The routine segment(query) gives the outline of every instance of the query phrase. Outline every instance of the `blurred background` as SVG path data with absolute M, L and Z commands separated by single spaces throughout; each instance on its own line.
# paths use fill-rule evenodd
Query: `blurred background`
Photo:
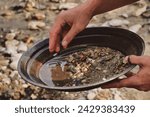
M 43 39 L 48 38 L 50 28 L 55 20 L 55 18 L 62 10 L 66 10 L 74 7 L 87 0 L 0 0 L 0 99 L 78 99 L 82 100 L 88 99 L 107 100 L 111 99 L 112 100 L 120 100 L 129 99 L 133 100 L 144 99 L 150 99 L 150 92 L 144 92 L 133 89 L 124 88 L 118 89 L 105 89 L 98 88 L 86 91 L 78 92 L 71 92 L 51 91 L 40 88 L 32 85 L 22 80 L 17 71 L 17 67 L 18 61 L 23 52 L 29 48 L 36 42 Z M 144 40 L 146 45 L 145 55 L 150 55 L 150 0 L 142 0 L 138 2 L 131 5 L 126 6 L 119 9 L 108 12 L 94 17 L 89 24 L 88 27 L 97 27 L 104 26 L 115 27 L 119 27 L 130 30 L 136 33 L 141 36 Z M 132 71 L 136 71 L 136 67 L 135 69 Z

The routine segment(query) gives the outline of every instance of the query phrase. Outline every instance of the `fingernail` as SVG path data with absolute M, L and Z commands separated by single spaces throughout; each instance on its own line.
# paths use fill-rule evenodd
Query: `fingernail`
M 126 56 L 123 60 L 124 65 L 125 64 L 129 63 L 129 56 Z
M 50 48 L 49 51 L 52 52 L 55 50 Z
M 62 42 L 62 46 L 65 47 L 66 47 L 68 43 L 66 42 L 68 41 L 64 40 Z
M 56 52 L 59 52 L 60 51 L 60 47 L 56 47 Z

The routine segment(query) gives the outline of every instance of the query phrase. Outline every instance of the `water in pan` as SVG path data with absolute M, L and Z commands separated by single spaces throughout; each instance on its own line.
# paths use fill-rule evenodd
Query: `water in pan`
M 47 62 L 42 66 L 39 72 L 39 76 L 42 81 L 49 86 L 63 86 L 67 87 L 74 86 L 81 86 L 95 83 L 100 82 L 107 80 L 111 77 L 122 72 L 128 67 L 129 67 L 129 64 L 123 62 L 125 55 L 124 55 L 120 52 L 116 50 L 111 49 L 106 47 L 99 47 L 93 46 L 91 47 L 85 48 L 84 50 L 75 52 L 64 57 L 60 60 L 55 59 Z

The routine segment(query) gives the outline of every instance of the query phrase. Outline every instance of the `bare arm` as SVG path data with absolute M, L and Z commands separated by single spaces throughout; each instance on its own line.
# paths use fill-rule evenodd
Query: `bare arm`
M 139 0 L 87 0 L 86 2 L 72 9 L 65 11 L 61 12 L 57 17 L 55 22 L 52 28 L 51 27 L 50 35 L 50 39 L 49 48 L 50 52 L 56 51 L 57 53 L 60 49 L 60 44 L 59 46 L 61 39 L 59 38 L 62 38 L 62 45 L 65 49 L 66 48 L 73 38 L 81 31 L 85 28 L 93 16 L 99 14 L 115 9 L 132 3 L 137 1 Z M 66 27 L 67 25 L 67 29 Z
M 86 2 L 88 8 L 91 12 L 93 16 L 99 14 L 109 11 L 110 11 L 117 8 L 130 4 L 134 2 L 138 1 L 140 0 L 87 0 L 87 4 Z

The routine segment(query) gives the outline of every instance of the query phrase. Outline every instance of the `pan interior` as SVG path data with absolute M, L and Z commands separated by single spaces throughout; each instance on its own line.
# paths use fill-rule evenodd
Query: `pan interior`
M 33 79 L 37 78 L 37 79 L 41 80 L 44 84 L 50 87 L 69 87 L 86 86 L 97 83 L 97 82 L 101 83 L 109 81 L 114 77 L 124 71 L 126 69 L 130 67 L 130 65 L 129 64 L 123 67 L 122 71 L 121 70 L 117 72 L 116 71 L 115 67 L 117 67 L 117 64 L 122 64 L 124 63 L 119 63 L 119 61 L 123 61 L 123 57 L 119 51 L 110 49 L 111 48 L 106 47 L 102 47 L 97 45 L 92 45 L 91 44 L 87 45 L 73 46 L 66 50 L 65 50 L 60 54 L 51 59 L 45 58 L 47 56 L 42 55 L 36 56 L 30 64 L 32 65 L 28 67 L 29 71 L 29 73 Z M 77 56 L 73 58 L 76 59 L 76 63 L 71 63 L 69 59 L 75 55 Z M 48 49 L 43 52 L 38 52 L 42 54 L 47 53 Z M 97 52 L 98 55 L 94 55 L 94 51 L 98 51 L 99 50 L 99 52 Z M 88 55 L 84 54 L 82 54 L 86 52 L 88 54 L 93 54 L 88 57 Z M 80 56 L 82 57 L 83 55 L 84 59 L 85 60 L 80 60 Z M 70 69 L 69 73 L 66 68 L 68 67 L 73 67 L 68 69 Z M 107 52 L 111 51 L 114 53 L 109 53 Z M 100 51 L 103 51 L 103 53 L 99 53 L 101 52 Z M 39 60 L 44 60 L 45 59 L 45 61 L 41 61 Z M 85 69 L 87 70 L 85 72 L 84 68 Z M 100 57 L 98 58 L 98 56 L 102 56 Z M 97 61 L 94 63 L 92 62 Z M 103 54 L 105 55 L 99 55 Z M 79 71 L 76 70 L 80 69 L 79 70 Z M 36 74 L 33 73 L 37 72 L 36 73 Z M 87 52 L 89 51 L 90 53 Z M 36 71 L 35 69 L 36 66 Z M 71 73 L 72 75 L 69 74 Z

